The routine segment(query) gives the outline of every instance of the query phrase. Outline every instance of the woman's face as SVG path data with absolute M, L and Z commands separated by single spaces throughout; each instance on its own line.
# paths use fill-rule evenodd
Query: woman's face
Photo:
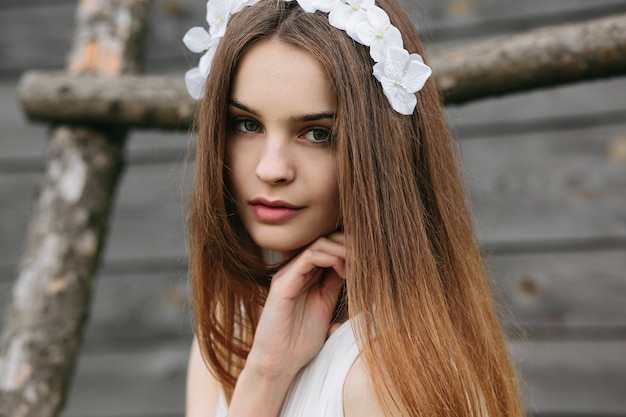
M 236 69 L 229 101 L 229 131 L 226 148 L 229 180 L 243 223 L 255 243 L 263 249 L 284 252 L 294 251 L 335 230 L 340 222 L 336 156 L 330 141 L 335 118 L 335 106 L 330 84 L 320 63 L 305 51 L 274 39 L 257 41 L 241 58 Z

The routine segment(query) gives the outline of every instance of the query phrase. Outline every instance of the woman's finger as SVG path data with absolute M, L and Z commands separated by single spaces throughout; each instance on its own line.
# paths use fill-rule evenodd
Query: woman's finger
M 309 249 L 323 251 L 345 258 L 345 248 L 343 234 L 341 233 L 334 233 L 325 237 L 319 238 L 314 242 L 306 249 Z
M 341 277 L 345 273 L 344 258 L 325 251 L 310 248 L 302 252 L 296 260 L 275 275 L 272 281 L 272 286 L 274 291 L 280 291 L 287 298 L 294 298 L 299 296 L 302 292 L 307 290 L 317 283 L 322 277 L 324 269 L 330 268 Z
M 342 245 L 345 245 L 345 236 L 344 232 L 334 232 L 328 235 L 327 234 L 327 238 L 332 241 L 338 243 Z
M 324 237 L 318 239 L 281 269 L 274 277 L 275 280 L 289 272 L 297 272 L 303 274 L 309 273 L 313 269 L 317 267 L 328 268 L 333 264 L 328 262 L 327 258 L 322 255 L 312 256 L 312 252 L 319 253 L 325 253 L 340 258 L 345 258 L 345 247 L 340 243 Z

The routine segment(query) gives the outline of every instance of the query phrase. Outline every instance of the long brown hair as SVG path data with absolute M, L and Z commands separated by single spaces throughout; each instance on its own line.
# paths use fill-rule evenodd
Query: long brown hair
M 362 347 L 362 353 L 383 408 L 409 416 L 523 416 L 514 373 L 497 318 L 457 171 L 455 152 L 433 80 L 418 93 L 417 110 L 410 116 L 399 115 L 390 106 L 372 72 L 372 62 L 366 47 L 354 43 L 344 32 L 331 27 L 325 14 L 303 12 L 295 2 L 265 0 L 234 15 L 217 51 L 197 119 L 199 135 L 194 186 L 190 210 L 190 274 L 196 334 L 206 361 L 229 398 L 250 349 L 259 315 L 268 291 L 268 267 L 238 218 L 228 185 L 225 151 L 229 90 L 237 62 L 246 49 L 259 39 L 273 37 L 311 53 L 324 66 L 337 98 L 335 135 L 341 210 L 346 241 L 347 298 L 350 317 L 360 317 L 352 323 Z M 414 27 L 395 0 L 378 0 L 376 4 L 386 10 L 393 24 L 400 29 L 408 52 L 424 54 Z

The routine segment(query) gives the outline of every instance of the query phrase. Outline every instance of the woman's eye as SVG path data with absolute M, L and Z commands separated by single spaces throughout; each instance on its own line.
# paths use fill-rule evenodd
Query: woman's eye
M 304 136 L 308 140 L 315 143 L 324 143 L 329 141 L 331 136 L 331 130 L 324 128 L 314 128 L 307 131 Z
M 260 126 L 255 122 L 253 120 L 245 119 L 243 120 L 239 120 L 235 122 L 235 128 L 240 131 L 246 133 L 251 133 L 256 132 L 260 130 Z

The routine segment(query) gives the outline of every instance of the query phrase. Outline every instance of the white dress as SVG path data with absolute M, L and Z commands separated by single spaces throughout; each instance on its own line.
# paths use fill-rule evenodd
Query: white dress
M 316 357 L 305 367 L 300 371 L 291 384 L 280 412 L 279 417 L 343 417 L 343 386 L 349 370 L 360 352 L 353 331 L 350 321 L 346 321 L 331 334 Z M 226 416 L 227 406 L 223 392 L 221 391 L 215 416 L 220 417 Z

